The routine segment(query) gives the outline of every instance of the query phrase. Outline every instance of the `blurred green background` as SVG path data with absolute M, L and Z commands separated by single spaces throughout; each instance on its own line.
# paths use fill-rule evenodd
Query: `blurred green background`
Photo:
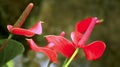
M 43 34 L 40 36 L 34 36 L 35 41 L 41 46 L 45 46 L 46 44 L 45 38 L 42 37 L 45 35 L 51 34 L 60 35 L 58 34 L 62 31 L 65 31 L 66 33 L 66 37 L 70 39 L 70 31 L 71 33 L 74 29 L 75 24 L 80 20 L 81 20 L 88 17 L 95 16 L 99 18 L 100 19 L 104 19 L 104 22 L 100 25 L 96 26 L 89 40 L 89 42 L 96 40 L 104 40 L 107 46 L 106 50 L 102 57 L 98 60 L 94 61 L 87 61 L 82 51 L 80 51 L 78 58 L 71 63 L 70 67 L 119 67 L 120 65 L 120 46 L 119 42 L 120 38 L 120 0 L 0 0 L 0 39 L 5 38 L 7 38 L 8 34 L 9 34 L 6 28 L 7 24 L 14 24 L 17 20 L 27 5 L 31 2 L 33 2 L 35 6 L 34 7 L 28 18 L 22 27 L 27 28 L 31 27 L 34 24 L 38 21 L 41 20 L 45 22 L 45 23 L 41 24 L 43 25 Z M 14 65 L 19 65 L 14 67 L 43 67 L 44 60 L 47 60 L 47 57 L 40 53 L 39 54 L 31 51 L 29 51 L 29 47 L 25 40 L 24 41 L 24 37 L 14 36 L 14 40 L 15 39 L 22 42 L 24 45 L 26 49 L 26 50 L 23 56 L 22 55 L 22 59 L 16 58 L 18 59 L 14 61 L 18 61 L 19 59 L 19 62 Z M 62 64 L 65 59 L 63 56 L 59 55 L 59 62 L 60 63 L 51 65 L 51 67 L 61 67 Z M 38 56 L 40 57 L 38 60 Z M 20 65 L 21 63 L 22 65 L 22 66 Z M 37 57 L 37 61 L 36 59 Z

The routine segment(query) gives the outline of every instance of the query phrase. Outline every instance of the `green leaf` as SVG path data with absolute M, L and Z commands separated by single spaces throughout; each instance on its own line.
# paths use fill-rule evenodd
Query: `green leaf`
M 12 60 L 8 62 L 7 65 L 9 67 L 14 67 L 14 61 Z
M 0 67 L 2 66 L 15 57 L 20 54 L 24 52 L 24 48 L 22 44 L 20 42 L 10 39 L 7 44 L 1 52 L 0 50 Z M 0 39 L 0 46 L 3 44 L 6 39 L 2 39 L 1 41 Z

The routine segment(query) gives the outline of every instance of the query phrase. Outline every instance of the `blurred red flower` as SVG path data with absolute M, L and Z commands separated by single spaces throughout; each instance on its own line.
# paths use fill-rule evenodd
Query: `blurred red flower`
M 102 41 L 95 41 L 87 45 L 86 46 L 86 41 L 87 41 L 93 29 L 96 24 L 100 23 L 100 19 L 99 21 L 96 17 L 90 17 L 92 18 L 88 18 L 77 23 L 75 27 L 75 31 L 71 33 L 71 36 L 72 42 L 71 42 L 67 39 L 65 37 L 61 36 L 50 35 L 46 36 L 47 41 L 51 43 L 52 43 L 53 46 L 49 47 L 51 48 L 57 52 L 60 52 L 61 53 L 66 57 L 70 58 L 74 52 L 76 48 L 81 48 L 83 49 L 87 59 L 90 60 L 94 60 L 99 59 L 102 55 L 106 47 L 105 43 Z
M 57 63 L 58 62 L 57 57 L 57 52 L 59 52 L 65 56 L 65 57 L 70 58 L 76 49 L 77 48 L 81 48 L 83 49 L 87 59 L 90 60 L 94 60 L 99 59 L 102 55 L 106 47 L 105 43 L 102 41 L 95 41 L 87 45 L 86 44 L 87 41 L 91 33 L 94 28 L 95 25 L 99 23 L 100 23 L 100 19 L 99 21 L 96 17 L 91 18 L 93 17 L 89 18 L 88 18 L 77 23 L 75 27 L 75 31 L 71 33 L 71 36 L 72 42 L 67 39 L 64 37 L 65 33 L 66 32 L 62 32 L 59 36 L 51 35 L 49 35 L 45 36 L 47 40 L 49 43 L 48 45 L 44 47 L 40 47 L 36 45 L 34 41 L 31 39 L 27 39 L 28 42 L 32 50 L 36 51 L 37 52 L 42 52 L 46 54 L 50 59 L 52 61 L 55 63 Z
M 47 55 L 52 62 L 57 63 L 58 62 L 57 57 L 57 56 L 56 52 L 52 50 L 49 48 L 45 47 L 41 47 L 37 46 L 37 44 L 32 40 L 34 39 L 26 39 L 29 44 L 30 47 L 33 51 L 38 52 L 42 52 Z
M 14 34 L 19 35 L 23 35 L 29 37 L 31 37 L 35 35 L 36 34 L 40 35 L 42 32 L 42 28 L 41 21 L 39 21 L 39 22 L 34 25 L 34 26 L 29 29 L 25 29 L 17 27 L 15 27 L 11 25 L 7 25 L 7 27 L 8 31 Z

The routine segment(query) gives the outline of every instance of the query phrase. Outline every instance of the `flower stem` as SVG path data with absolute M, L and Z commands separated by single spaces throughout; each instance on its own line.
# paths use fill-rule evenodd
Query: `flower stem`
M 74 58 L 78 52 L 79 48 L 77 48 L 71 57 L 65 65 L 64 67 L 68 67 L 71 62 Z
M 6 39 L 11 39 L 13 36 L 13 34 L 9 34 L 8 38 Z
M 66 63 L 68 60 L 67 58 L 66 58 L 62 67 L 64 67 Z
M 13 34 L 9 34 L 8 38 L 4 41 L 0 48 L 0 51 L 7 45 L 8 41 L 12 38 Z
M 47 67 L 51 67 L 50 66 L 52 62 L 50 61 L 49 60 Z

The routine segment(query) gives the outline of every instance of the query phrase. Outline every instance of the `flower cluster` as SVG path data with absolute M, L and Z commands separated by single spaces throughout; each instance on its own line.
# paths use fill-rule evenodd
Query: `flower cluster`
M 48 42 L 48 45 L 44 47 L 41 47 L 37 46 L 33 39 L 26 39 L 32 50 L 38 52 L 42 52 L 47 55 L 50 59 L 52 61 L 55 63 L 57 63 L 58 62 L 57 57 L 57 52 L 59 52 L 65 56 L 65 57 L 70 58 L 73 54 L 77 48 L 83 49 L 87 59 L 90 60 L 94 60 L 99 59 L 102 55 L 106 47 L 104 42 L 102 41 L 95 41 L 87 45 L 86 43 L 95 25 L 98 25 L 96 24 L 100 23 L 100 19 L 99 21 L 96 17 L 91 17 L 86 19 L 85 19 L 77 23 L 75 27 L 75 31 L 71 32 L 71 36 L 72 42 L 67 39 L 64 37 L 65 33 L 66 32 L 63 32 L 59 35 L 58 36 L 54 35 L 49 35 L 45 36 Z M 39 36 L 42 32 L 42 28 L 41 21 L 37 23 L 34 26 L 29 29 L 26 29 L 14 27 L 12 25 L 8 25 L 7 27 L 9 31 L 10 32 L 17 35 L 23 35 L 29 37 L 33 36 L 35 34 L 39 34 Z
M 104 42 L 99 40 L 93 42 L 89 44 L 86 43 L 90 36 L 93 30 L 96 25 L 101 23 L 101 19 L 100 21 L 97 17 L 92 17 L 85 19 L 79 22 L 75 25 L 75 29 L 72 33 L 71 31 L 71 40 L 73 41 L 71 41 L 66 38 L 65 37 L 65 32 L 61 32 L 61 34 L 59 35 L 49 35 L 45 36 L 46 40 L 47 40 L 48 44 L 44 47 L 37 46 L 37 45 L 32 38 L 30 39 L 26 39 L 31 49 L 36 52 L 42 52 L 46 55 L 47 55 L 50 60 L 55 63 L 59 62 L 58 61 L 57 59 L 57 55 L 58 51 L 60 53 L 67 58 L 72 58 L 73 56 L 73 58 L 77 55 L 76 50 L 81 49 L 83 49 L 86 57 L 88 61 L 89 60 L 95 60 L 100 58 L 103 54 L 105 50 L 106 46 Z M 27 9 L 23 14 L 24 17 L 25 15 L 25 17 L 22 18 L 21 22 L 19 22 L 13 26 L 12 25 L 8 25 L 7 28 L 10 33 L 17 35 L 22 35 L 27 37 L 31 37 L 35 35 L 36 34 L 41 35 L 42 33 L 42 25 L 41 21 L 40 21 L 34 25 L 34 26 L 29 29 L 25 29 L 21 28 L 21 26 L 23 23 L 25 19 L 23 19 L 27 17 L 26 16 L 27 11 L 29 11 L 29 13 L 32 8 L 33 4 L 30 4 Z M 65 66 L 67 67 L 67 65 Z M 21 17 L 20 18 L 21 20 Z
M 94 60 L 99 59 L 102 55 L 106 47 L 104 42 L 102 41 L 95 41 L 87 45 L 86 42 L 88 39 L 93 29 L 96 24 L 100 23 L 100 19 L 99 21 L 96 17 L 92 17 L 88 18 L 77 23 L 75 27 L 75 31 L 73 32 L 71 32 L 71 36 L 72 42 L 67 39 L 63 36 L 59 36 L 51 35 L 46 36 L 46 38 L 49 43 L 51 43 L 55 44 L 51 46 L 53 47 L 49 47 L 56 51 L 61 53 L 66 57 L 70 58 L 72 56 L 74 52 L 77 48 L 81 48 L 83 49 L 87 59 L 90 60 Z

